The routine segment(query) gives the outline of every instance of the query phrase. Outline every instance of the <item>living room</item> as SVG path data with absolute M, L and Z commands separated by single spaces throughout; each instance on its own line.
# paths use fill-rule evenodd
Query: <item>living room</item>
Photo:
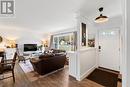
M 87 0 L 81 0 L 77 1 L 73 0 L 67 1 L 63 0 L 53 1 L 45 1 L 47 0 L 39 1 L 34 1 L 28 0 L 16 1 L 12 0 L 9 2 L 1 0 L 1 7 L 3 5 L 1 8 L 0 21 L 0 76 L 0 87 L 48 87 L 110 87 L 124 87 L 125 79 L 125 59 L 125 39 L 123 19 L 124 13 L 122 0 L 106 1 L 108 0 L 101 1 Z M 4 4 L 6 4 L 5 7 L 7 6 L 6 10 L 2 9 L 4 8 Z M 14 7 L 9 8 L 8 5 L 9 4 Z M 6 73 L 6 71 L 13 71 L 10 73 Z M 9 60 L 11 61 L 11 63 L 5 62 Z

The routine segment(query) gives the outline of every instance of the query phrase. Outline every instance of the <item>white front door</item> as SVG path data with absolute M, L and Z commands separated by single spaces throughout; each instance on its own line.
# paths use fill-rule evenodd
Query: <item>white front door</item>
M 120 69 L 119 70 L 120 64 L 120 35 L 119 30 L 113 30 L 115 29 L 111 30 L 107 29 L 108 30 L 100 30 L 99 33 L 99 66 L 102 67 L 113 70 L 119 71 Z

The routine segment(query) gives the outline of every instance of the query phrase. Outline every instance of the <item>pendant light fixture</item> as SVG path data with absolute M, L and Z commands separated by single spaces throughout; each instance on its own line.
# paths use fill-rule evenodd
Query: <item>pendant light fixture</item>
M 101 12 L 100 17 L 99 15 L 95 20 L 96 23 L 102 23 L 108 21 L 108 17 L 107 16 L 103 16 L 103 14 L 101 13 L 103 11 L 103 7 L 100 7 L 99 10 L 100 14 Z

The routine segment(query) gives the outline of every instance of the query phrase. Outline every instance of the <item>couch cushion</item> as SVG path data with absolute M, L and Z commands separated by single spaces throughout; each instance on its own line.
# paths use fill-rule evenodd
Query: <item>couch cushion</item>
M 51 49 L 53 53 L 58 53 L 65 52 L 63 53 L 67 52 L 65 50 L 55 49 Z
M 55 55 L 53 53 L 49 53 L 47 54 L 43 54 L 39 56 L 39 59 L 52 57 Z
M 66 55 L 66 53 L 62 52 L 60 53 L 55 53 L 55 57 L 56 56 Z
M 40 59 L 38 58 L 32 58 L 31 57 L 30 62 L 36 63 L 40 61 Z

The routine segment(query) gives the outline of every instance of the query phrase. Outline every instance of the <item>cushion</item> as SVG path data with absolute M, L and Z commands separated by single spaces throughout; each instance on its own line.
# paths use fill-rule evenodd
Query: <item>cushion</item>
M 60 53 L 55 53 L 55 57 L 56 56 L 66 55 L 66 53 L 62 52 Z
M 41 55 L 40 54 L 39 59 L 52 57 L 55 55 L 51 53 L 48 53 L 46 54 Z
M 65 52 L 63 53 L 67 52 L 65 50 L 55 49 L 51 49 L 53 53 L 58 53 Z
M 37 63 L 39 60 L 40 62 L 39 58 L 32 58 L 31 57 L 30 62 Z

